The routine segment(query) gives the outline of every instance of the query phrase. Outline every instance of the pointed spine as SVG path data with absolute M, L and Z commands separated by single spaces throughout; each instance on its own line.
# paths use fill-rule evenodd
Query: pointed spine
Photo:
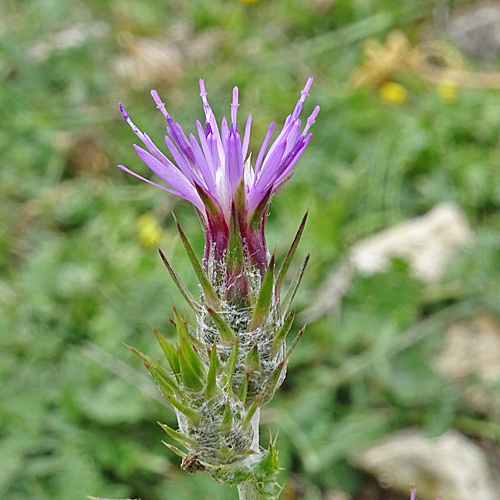
M 238 396 L 244 405 L 245 404 L 248 390 L 249 381 L 250 373 L 247 371 L 243 380 L 240 387 Z
M 213 320 L 219 332 L 222 342 L 231 342 L 235 340 L 234 334 L 231 328 L 224 320 L 219 314 L 209 307 L 207 307 L 207 311 Z
M 260 404 L 260 397 L 257 397 L 256 399 L 250 407 L 246 415 L 242 425 L 243 430 L 246 430 L 249 426 L 252 419 L 256 411 Z
M 231 408 L 229 402 L 227 402 L 225 407 L 223 419 L 221 424 L 220 429 L 224 434 L 226 434 L 231 430 L 232 422 L 232 417 Z
M 160 332 L 153 327 L 154 332 L 159 344 L 163 351 L 172 371 L 176 375 L 180 375 L 180 368 L 179 361 L 177 355 L 176 349 L 166 340 Z
M 167 425 L 159 422 L 157 422 L 162 428 L 170 437 L 178 442 L 184 446 L 188 447 L 196 445 L 196 442 L 192 439 L 186 436 L 180 432 L 173 429 Z
M 187 324 L 180 317 L 175 307 L 173 307 L 176 328 L 180 342 L 181 348 L 191 366 L 201 380 L 203 380 L 205 373 L 205 369 L 197 351 L 194 348 L 191 342 L 191 337 L 188 331 Z
M 308 216 L 308 212 L 306 212 L 302 220 L 294 239 L 286 256 L 282 264 L 277 277 L 275 287 L 277 296 L 280 291 L 285 277 L 287 273 L 296 250 L 300 241 L 306 222 Z
M 223 377 L 224 383 L 228 385 L 228 393 L 232 396 L 232 383 L 233 377 L 238 355 L 239 349 L 239 339 L 237 338 L 230 354 L 227 361 L 224 369 L 224 373 Z
M 250 217 L 250 221 L 249 225 L 253 230 L 258 229 L 261 227 L 264 215 L 265 214 L 270 201 L 273 187 L 268 190 L 263 198 Z
M 249 329 L 252 331 L 261 326 L 267 317 L 269 312 L 272 300 L 274 280 L 274 273 L 275 257 L 274 254 L 271 258 L 268 268 L 262 280 L 260 291 L 254 309 Z
M 283 325 L 276 335 L 271 346 L 269 354 L 269 358 L 270 360 L 274 359 L 286 337 L 293 323 L 294 318 L 295 314 L 295 309 L 293 309 L 286 317 L 284 321 Z
M 164 441 L 161 441 L 162 443 L 177 455 L 181 457 L 181 458 L 185 458 L 187 454 L 181 451 L 181 450 L 174 446 Z
M 196 425 L 200 423 L 201 419 L 201 415 L 195 411 L 171 397 L 166 397 L 167 401 L 175 408 L 180 412 L 186 416 L 192 423 Z
M 251 374 L 251 372 L 260 371 L 261 367 L 261 362 L 257 344 L 255 344 L 248 354 L 246 358 L 245 363 L 247 369 Z
M 172 279 L 182 295 L 192 310 L 196 313 L 199 309 L 199 305 L 194 298 L 191 293 L 179 277 L 173 268 L 160 248 L 158 248 L 159 253 L 163 262 L 169 273 Z
M 204 386 L 203 381 L 196 371 L 194 370 L 185 353 L 180 347 L 177 352 L 180 364 L 180 369 L 182 380 L 185 386 L 189 389 L 194 391 L 198 391 L 202 390 Z
M 285 355 L 284 362 L 288 362 L 289 359 L 303 335 L 305 331 L 306 325 L 304 325 L 304 327 L 300 330 L 292 343 L 288 349 Z
M 128 348 L 141 359 L 154 381 L 160 389 L 164 397 L 171 396 L 178 391 L 177 383 L 173 377 L 157 363 L 153 359 L 134 348 L 125 344 L 127 348 Z
M 287 312 L 294 298 L 296 293 L 299 286 L 307 265 L 310 258 L 310 252 L 306 257 L 293 280 L 287 292 L 282 308 L 283 313 Z
M 211 305 L 216 306 L 219 302 L 218 295 L 207 277 L 186 236 L 175 216 L 174 217 L 178 231 L 187 254 L 196 275 L 205 295 L 207 302 Z

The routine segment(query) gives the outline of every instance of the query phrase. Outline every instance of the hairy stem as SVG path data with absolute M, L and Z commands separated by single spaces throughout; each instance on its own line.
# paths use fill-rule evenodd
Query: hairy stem
M 246 481 L 245 482 L 239 483 L 237 487 L 239 496 L 239 500 L 263 500 L 259 493 L 256 482 Z

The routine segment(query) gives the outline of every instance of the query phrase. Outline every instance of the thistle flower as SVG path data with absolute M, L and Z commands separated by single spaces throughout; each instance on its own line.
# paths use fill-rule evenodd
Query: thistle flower
M 268 149 L 275 124 L 271 124 L 253 166 L 248 152 L 252 116 L 247 119 L 242 141 L 237 124 L 238 88 L 233 89 L 230 123 L 223 117 L 220 128 L 208 102 L 204 82 L 200 79 L 200 90 L 205 116 L 205 126 L 196 121 L 197 137 L 192 133 L 188 137 L 168 113 L 156 91 L 152 91 L 153 99 L 167 121 L 166 145 L 172 157 L 173 162 L 155 146 L 149 137 L 138 129 L 120 104 L 121 113 L 147 149 L 134 145 L 138 155 L 167 186 L 157 184 L 120 165 L 121 169 L 147 182 L 186 199 L 195 206 L 205 232 L 204 260 L 199 261 L 181 227 L 177 224 L 181 239 L 200 284 L 201 296 L 197 302 L 160 250 L 160 254 L 173 280 L 196 315 L 197 324 L 195 329 L 182 320 L 175 306 L 173 310 L 179 345 L 175 346 L 154 330 L 170 367 L 169 371 L 143 353 L 131 348 L 140 357 L 164 396 L 173 406 L 178 417 L 179 431 L 161 424 L 170 437 L 187 449 L 187 453 L 171 445 L 166 445 L 183 458 L 182 468 L 194 472 L 207 469 L 218 481 L 239 485 L 240 497 L 252 496 L 258 490 L 259 498 L 272 498 L 272 487 L 277 469 L 277 453 L 272 442 L 268 451 L 260 449 L 258 438 L 259 408 L 270 400 L 284 378 L 289 357 L 303 333 L 303 328 L 287 351 L 286 338 L 294 321 L 294 311 L 289 309 L 308 261 L 307 256 L 282 301 L 281 288 L 303 231 L 307 215 L 303 219 L 289 250 L 279 270 L 275 270 L 275 256 L 269 254 L 265 241 L 264 228 L 270 201 L 293 176 L 295 165 L 312 137 L 309 131 L 320 109 L 316 107 L 303 126 L 299 117 L 312 82 L 309 78 L 293 111 L 286 119 L 283 128 Z
M 208 101 L 203 79 L 200 79 L 200 90 L 205 116 L 205 127 L 197 120 L 196 127 L 198 138 L 192 132 L 188 139 L 181 126 L 172 119 L 155 90 L 151 92 L 157 107 L 165 116 L 167 123 L 166 145 L 174 160 L 175 164 L 156 147 L 147 134 L 142 133 L 133 123 L 121 104 L 120 108 L 125 119 L 148 150 L 134 145 L 139 156 L 158 177 L 171 187 L 162 186 L 143 177 L 119 164 L 120 168 L 144 181 L 180 196 L 191 202 L 197 210 L 205 230 L 206 237 L 205 258 L 212 249 L 218 258 L 226 252 L 228 244 L 232 206 L 235 205 L 243 231 L 242 236 L 252 250 L 252 257 L 263 272 L 267 262 L 262 228 L 269 201 L 292 177 L 294 167 L 313 135 L 308 132 L 319 111 L 317 106 L 302 129 L 299 116 L 313 80 L 309 78 L 293 113 L 288 116 L 282 129 L 268 150 L 268 146 L 275 126 L 274 121 L 270 126 L 253 167 L 248 154 L 252 117 L 248 115 L 242 141 L 237 124 L 238 88 L 233 89 L 230 125 L 224 116 L 222 120 L 220 130 Z

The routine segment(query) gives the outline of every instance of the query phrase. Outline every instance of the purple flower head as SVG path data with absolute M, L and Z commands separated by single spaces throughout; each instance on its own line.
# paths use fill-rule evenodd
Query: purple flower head
M 251 165 L 248 151 L 252 118 L 248 115 L 242 141 L 237 125 L 238 87 L 233 88 L 230 124 L 224 116 L 219 127 L 208 101 L 203 79 L 200 79 L 200 90 L 205 116 L 205 127 L 197 120 L 196 125 L 197 136 L 191 133 L 188 138 L 178 123 L 171 118 L 156 91 L 151 91 L 152 96 L 167 122 L 167 133 L 165 141 L 173 161 L 166 156 L 156 147 L 147 134 L 141 132 L 134 124 L 120 103 L 120 108 L 124 117 L 146 148 L 134 145 L 138 155 L 167 186 L 157 184 L 120 165 L 121 169 L 153 185 L 184 198 L 194 205 L 202 221 L 206 236 L 205 259 L 213 253 L 215 259 L 222 259 L 228 245 L 232 217 L 237 219 L 240 234 L 250 256 L 251 263 L 263 270 L 267 265 L 267 253 L 264 237 L 264 225 L 270 200 L 292 177 L 295 165 L 312 137 L 309 130 L 320 110 L 317 105 L 303 127 L 299 116 L 313 80 L 309 77 L 294 110 L 286 119 L 282 130 L 268 149 L 275 124 L 271 123 L 256 160 L 255 167 Z

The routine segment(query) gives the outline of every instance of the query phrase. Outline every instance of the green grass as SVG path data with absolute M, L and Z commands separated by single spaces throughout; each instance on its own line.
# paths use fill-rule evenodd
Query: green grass
M 272 202 L 267 241 L 282 259 L 305 210 L 311 215 L 298 254 L 312 250 L 312 258 L 296 301 L 299 312 L 316 300 L 316 291 L 356 241 L 398 222 L 424 213 L 440 202 L 454 200 L 463 207 L 475 232 L 475 243 L 455 256 L 440 287 L 425 285 L 411 276 L 405 264 L 397 261 L 388 272 L 368 278 L 356 277 L 342 304 L 342 314 L 325 316 L 310 325 L 290 364 L 287 382 L 263 414 L 263 445 L 267 437 L 266 426 L 277 433 L 283 482 L 293 472 L 301 481 L 305 499 L 318 499 L 331 488 L 355 494 L 364 476 L 347 462 L 349 453 L 398 428 L 418 425 L 434 436 L 453 426 L 476 437 L 484 433 L 500 442 L 497 415 L 475 415 L 465 403 L 460 389 L 438 377 L 429 364 L 442 345 L 444 328 L 451 320 L 471 317 L 481 309 L 500 316 L 500 148 L 500 102 L 496 91 L 461 89 L 456 102 L 442 103 L 435 87 L 411 75 L 395 75 L 410 95 L 402 106 L 385 105 L 375 91 L 351 89 L 348 76 L 362 60 L 362 42 L 369 36 L 383 41 L 391 30 L 401 28 L 415 41 L 421 22 L 430 19 L 430 4 L 418 2 L 338 0 L 322 11 L 318 2 L 263 0 L 250 6 L 234 0 L 159 1 L 132 0 L 69 2 L 61 0 L 5 0 L 0 7 L 0 311 L 0 497 L 10 500 L 69 500 L 95 496 L 149 500 L 205 498 L 236 499 L 236 490 L 215 484 L 208 476 L 180 471 L 177 458 L 159 442 L 164 436 L 156 420 L 175 426 L 174 413 L 160 402 L 138 360 L 121 345 L 127 342 L 154 356 L 160 354 L 149 324 L 172 336 L 169 320 L 171 296 L 180 309 L 182 301 L 153 247 L 141 245 L 136 220 L 151 212 L 164 230 L 159 244 L 193 292 L 197 285 L 175 231 L 172 208 L 199 252 L 204 239 L 192 207 L 123 173 L 114 166 L 119 162 L 146 173 L 132 147 L 135 137 L 121 117 L 116 103 L 123 102 L 136 123 L 161 145 L 163 121 L 148 93 L 156 87 L 172 115 L 190 132 L 202 114 L 197 78 L 205 77 L 211 103 L 218 117 L 228 112 L 232 85 L 240 86 L 240 113 L 253 115 L 252 150 L 257 150 L 271 120 L 284 121 L 309 75 L 316 77 L 305 112 L 321 105 L 312 140 L 290 185 Z M 131 37 L 166 37 L 180 24 L 193 33 L 176 45 L 186 57 L 177 77 L 173 71 L 143 84 L 120 78 L 112 67 Z M 94 32 L 77 46 L 56 51 L 39 61 L 33 54 L 60 31 L 76 25 Z M 187 56 L 189 43 L 204 36 L 216 39 L 216 48 L 201 57 Z

